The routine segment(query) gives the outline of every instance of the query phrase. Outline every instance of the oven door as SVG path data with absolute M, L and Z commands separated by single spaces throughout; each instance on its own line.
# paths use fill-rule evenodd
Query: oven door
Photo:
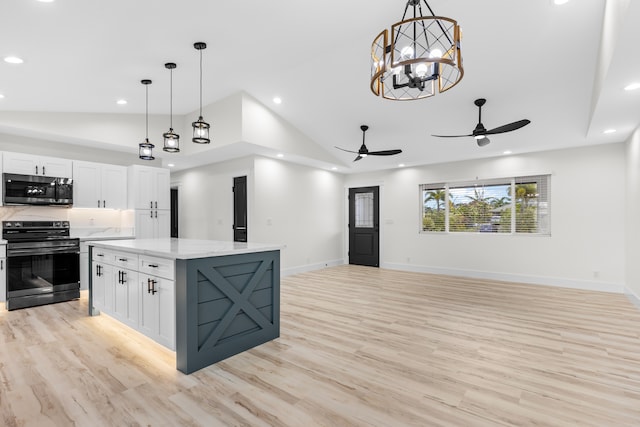
M 11 309 L 43 304 L 71 299 L 79 297 L 79 247 L 76 242 L 71 241 L 61 246 L 51 246 L 41 242 L 28 243 L 24 242 L 14 244 L 10 243 L 7 248 L 7 308 Z

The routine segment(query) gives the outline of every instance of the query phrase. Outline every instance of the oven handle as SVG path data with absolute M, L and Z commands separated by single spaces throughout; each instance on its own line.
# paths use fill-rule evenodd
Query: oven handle
M 51 247 L 49 248 L 44 248 L 22 249 L 7 249 L 7 257 L 19 256 L 38 255 L 61 254 L 67 253 L 70 254 L 80 254 L 79 249 L 73 248 L 63 247 L 61 248 Z

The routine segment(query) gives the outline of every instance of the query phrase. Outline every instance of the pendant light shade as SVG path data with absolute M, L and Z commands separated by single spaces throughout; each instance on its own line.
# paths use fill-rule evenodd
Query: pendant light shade
M 206 47 L 206 43 L 202 42 L 198 42 L 194 44 L 194 48 L 200 52 L 200 107 L 198 120 L 192 123 L 193 131 L 193 136 L 192 141 L 196 143 L 202 144 L 206 144 L 210 143 L 209 134 L 210 125 L 204 121 L 202 114 L 202 52 Z
M 146 99 L 145 106 L 146 104 L 145 121 L 146 129 L 145 138 L 144 142 L 139 144 L 139 158 L 143 160 L 154 160 L 153 151 L 154 145 L 149 142 L 148 135 L 148 86 L 153 82 L 149 79 L 145 79 L 140 81 L 145 87 L 146 95 Z
M 176 63 L 166 63 L 164 67 L 170 70 L 170 128 L 168 132 L 163 133 L 164 144 L 163 151 L 175 153 L 180 151 L 179 144 L 179 135 L 174 132 L 172 126 L 172 75 L 173 71 L 176 67 Z

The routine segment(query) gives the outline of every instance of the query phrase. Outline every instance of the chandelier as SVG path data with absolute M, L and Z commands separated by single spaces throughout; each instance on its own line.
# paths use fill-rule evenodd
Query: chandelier
M 436 92 L 443 92 L 455 86 L 462 78 L 464 73 L 461 54 L 461 30 L 456 21 L 446 17 L 436 16 L 426 0 L 408 0 L 401 21 L 393 24 L 390 31 L 385 29 L 373 41 L 371 51 L 371 90 L 377 96 L 393 100 L 414 100 L 433 96 Z M 423 16 L 422 2 L 432 15 Z M 413 17 L 407 16 L 412 8 Z

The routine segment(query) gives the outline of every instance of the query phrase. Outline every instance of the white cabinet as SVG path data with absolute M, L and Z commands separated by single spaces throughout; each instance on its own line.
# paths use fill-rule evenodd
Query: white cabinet
M 93 306 L 97 309 L 111 314 L 113 307 L 113 302 L 114 298 L 113 293 L 113 266 L 99 261 L 92 261 L 92 292 Z
M 127 168 L 122 166 L 80 161 L 73 161 L 74 195 L 74 207 L 95 208 L 127 209 Z
M 138 326 L 139 318 L 139 299 L 138 272 L 133 270 L 121 268 L 116 268 L 114 275 L 115 282 L 114 287 L 115 292 L 113 313 L 114 317 L 126 324 L 135 328 Z
M 170 210 L 150 209 L 144 210 L 135 210 L 135 237 L 139 239 L 152 238 L 161 238 L 170 237 Z
M 6 260 L 6 245 L 0 245 L 0 302 L 6 302 L 6 267 L 7 269 Z
M 67 159 L 26 154 L 21 153 L 3 152 L 3 173 L 10 173 L 28 175 L 39 175 L 55 177 L 72 178 L 72 161 Z
M 168 348 L 175 351 L 175 260 L 106 250 L 93 247 L 93 274 L 92 291 L 93 307 L 128 325 Z
M 128 207 L 131 209 L 170 209 L 170 174 L 168 169 L 136 165 L 128 167 L 128 174 L 129 200 Z
M 175 349 L 175 281 L 152 275 L 140 274 L 141 303 L 140 308 L 140 331 L 152 339 L 160 343 L 173 350 Z

